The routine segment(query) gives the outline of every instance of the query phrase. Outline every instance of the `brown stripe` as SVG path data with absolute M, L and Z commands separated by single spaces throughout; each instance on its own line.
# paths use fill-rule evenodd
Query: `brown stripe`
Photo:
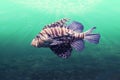
M 64 22 L 68 21 L 66 20 L 68 19 L 63 19 Z
M 67 27 L 66 30 L 67 34 L 69 31 L 69 29 Z
M 43 40 L 44 36 L 41 32 L 40 34 L 40 38 L 43 42 L 44 40 L 44 38 Z
M 48 34 L 51 35 L 52 34 L 50 28 L 48 28 Z
M 83 40 L 85 35 L 83 32 Z
M 61 28 L 61 36 L 63 36 L 63 28 Z
M 54 35 L 54 37 L 56 37 L 55 28 L 52 28 Z
M 61 36 L 61 29 L 62 28 L 58 27 L 59 32 L 59 36 Z
M 54 33 L 53 28 L 51 28 L 52 35 L 54 38 Z
M 57 28 L 56 27 L 54 28 L 56 36 L 58 36 Z
M 44 41 L 47 37 L 48 33 L 46 30 L 48 29 L 44 29 L 43 32 L 45 33 L 41 33 L 42 38 L 43 36 L 42 41 L 44 37 Z
M 82 37 L 84 40 L 84 34 L 82 32 Z
M 41 36 L 43 36 L 43 33 L 40 33 Z
M 66 34 L 68 33 L 66 28 L 64 28 L 64 35 L 68 35 Z
M 80 33 L 80 38 L 82 38 L 82 33 Z
M 69 34 L 72 34 L 72 32 L 69 28 Z
M 66 33 L 64 26 L 63 29 L 63 35 L 67 34 Z
M 46 35 L 47 33 L 46 29 L 45 28 L 44 31 Z
M 50 32 L 49 32 L 48 28 L 46 29 L 45 30 L 46 35 L 49 35 Z
M 56 29 L 52 28 L 54 36 L 55 37 L 56 37 L 55 30 Z
M 59 21 L 63 24 L 64 24 L 63 20 Z
M 80 38 L 80 34 L 79 33 L 78 38 Z
M 56 25 L 59 26 L 60 24 L 60 22 L 56 22 Z
M 44 41 L 40 38 L 37 40 L 40 42 Z
M 51 33 L 52 36 L 53 34 L 52 27 L 51 29 L 50 27 Z
M 68 29 L 68 34 L 70 30 L 71 29 Z
M 57 35 L 61 34 L 60 33 L 59 27 L 57 27 Z
M 80 38 L 84 39 L 84 34 L 82 33 L 80 33 Z
M 56 37 L 56 30 L 57 29 L 53 28 L 54 34 Z
M 39 33 L 39 38 L 37 39 L 41 39 L 42 33 Z

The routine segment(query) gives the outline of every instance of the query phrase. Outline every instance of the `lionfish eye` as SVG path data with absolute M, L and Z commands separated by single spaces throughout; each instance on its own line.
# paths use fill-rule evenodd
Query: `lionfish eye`
M 39 38 L 41 36 L 37 35 L 36 38 Z

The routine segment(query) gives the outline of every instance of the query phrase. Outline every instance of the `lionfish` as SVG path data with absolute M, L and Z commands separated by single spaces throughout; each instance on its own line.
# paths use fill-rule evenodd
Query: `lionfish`
M 82 24 L 79 22 L 75 21 L 71 21 L 71 23 L 67 24 L 66 23 L 70 20 L 66 18 L 62 19 L 58 21 L 51 24 L 45 26 L 39 34 L 32 40 L 31 45 L 38 48 L 42 47 L 46 47 L 49 48 L 58 56 L 65 59 L 69 57 L 70 57 L 71 53 L 73 49 L 73 48 L 78 51 L 82 51 L 85 48 L 84 41 L 87 41 L 91 43 L 97 44 L 99 43 L 100 35 L 101 34 L 93 34 L 92 31 L 97 28 L 96 27 L 92 27 L 92 28 L 84 32 L 83 33 L 83 28 L 84 28 Z

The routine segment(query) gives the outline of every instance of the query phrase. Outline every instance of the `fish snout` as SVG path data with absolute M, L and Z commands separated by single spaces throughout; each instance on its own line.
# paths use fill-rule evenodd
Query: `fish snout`
M 37 47 L 38 45 L 38 41 L 34 39 L 33 39 L 31 43 L 32 46 Z

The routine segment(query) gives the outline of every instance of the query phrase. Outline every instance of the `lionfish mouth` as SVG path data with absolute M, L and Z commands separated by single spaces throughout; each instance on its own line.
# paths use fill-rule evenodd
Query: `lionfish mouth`
M 38 45 L 38 40 L 37 42 L 34 38 L 31 43 L 32 46 L 37 47 Z

